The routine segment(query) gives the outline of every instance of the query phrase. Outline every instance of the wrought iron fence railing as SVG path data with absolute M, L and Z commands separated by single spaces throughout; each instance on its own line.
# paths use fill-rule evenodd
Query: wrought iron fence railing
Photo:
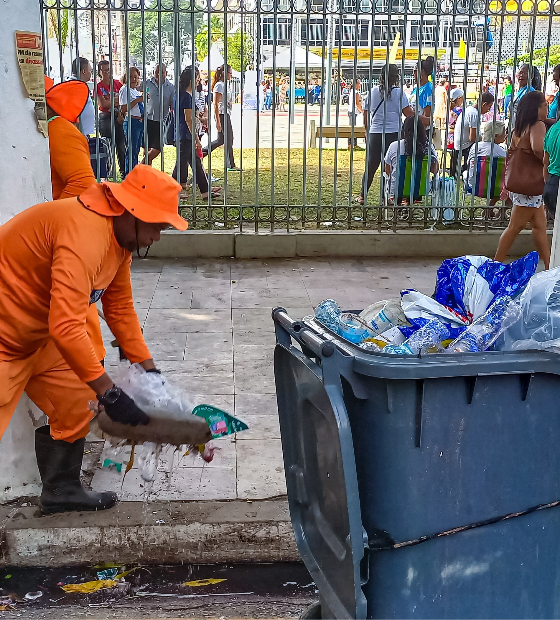
M 560 54 L 560 1 L 543 0 L 41 0 L 46 71 L 56 81 L 76 77 L 89 83 L 95 114 L 94 135 L 103 138 L 114 159 L 108 176 L 119 180 L 137 158 L 175 176 L 184 186 L 179 207 L 193 228 L 246 230 L 381 230 L 458 228 L 480 230 L 506 227 L 511 209 L 503 192 L 503 166 L 495 166 L 511 136 L 513 108 L 529 87 L 544 91 L 552 111 L 557 109 Z M 188 163 L 200 156 L 199 145 L 203 150 L 204 178 L 194 177 Z M 132 116 L 142 119 L 141 141 L 133 140 Z M 136 91 L 143 102 L 130 108 Z M 370 187 L 362 180 L 375 170 Z M 222 75 L 223 65 L 231 65 L 231 74 Z M 122 127 L 119 111 L 127 118 Z

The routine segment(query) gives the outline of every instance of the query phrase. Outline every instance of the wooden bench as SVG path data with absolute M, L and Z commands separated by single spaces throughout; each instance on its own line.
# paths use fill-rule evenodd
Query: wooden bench
M 317 140 L 323 138 L 331 138 L 350 139 L 352 137 L 366 139 L 366 131 L 364 126 L 357 126 L 339 125 L 338 127 L 334 125 L 325 125 L 321 126 L 317 124 L 315 120 L 311 120 L 309 128 L 309 148 L 317 148 Z

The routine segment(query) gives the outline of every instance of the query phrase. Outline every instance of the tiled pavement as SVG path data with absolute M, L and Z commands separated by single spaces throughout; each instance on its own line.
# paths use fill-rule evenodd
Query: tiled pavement
M 97 468 L 91 486 L 97 490 L 116 490 L 123 500 L 157 499 L 162 500 L 191 500 L 262 499 L 285 494 L 285 487 L 273 373 L 274 332 L 270 309 L 283 305 L 294 319 L 310 314 L 315 306 L 325 298 L 335 298 L 343 308 L 358 309 L 380 300 L 397 297 L 401 289 L 414 287 L 428 294 L 432 294 L 439 260 L 373 259 L 352 259 L 205 260 L 155 259 L 134 262 L 132 279 L 136 306 L 148 345 L 159 368 L 174 382 L 194 395 L 197 402 L 214 404 L 241 417 L 251 428 L 234 439 L 226 438 L 216 442 L 220 449 L 211 465 L 204 464 L 200 458 L 175 456 L 174 467 L 170 461 L 172 452 L 162 464 L 153 485 L 146 486 L 135 467 L 123 480 L 118 474 Z M 117 351 L 108 347 L 107 362 L 109 372 L 114 371 L 118 360 Z M 111 335 L 104 326 L 107 343 Z

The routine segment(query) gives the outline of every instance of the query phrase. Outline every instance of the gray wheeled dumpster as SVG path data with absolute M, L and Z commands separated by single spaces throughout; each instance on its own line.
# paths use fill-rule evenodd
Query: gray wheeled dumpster
M 291 518 L 299 551 L 319 590 L 322 618 L 560 618 L 560 355 L 534 351 L 402 356 L 367 352 L 337 336 L 312 319 L 294 322 L 282 308 L 273 311 L 277 342 L 274 361 L 279 416 Z

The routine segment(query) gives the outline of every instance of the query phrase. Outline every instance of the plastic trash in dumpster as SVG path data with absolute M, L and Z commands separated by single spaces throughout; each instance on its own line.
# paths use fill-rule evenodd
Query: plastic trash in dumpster
M 407 340 L 400 345 L 387 345 L 383 350 L 384 353 L 413 355 L 428 352 L 433 348 L 435 351 L 442 350 L 441 342 L 449 338 L 449 330 L 447 326 L 437 319 L 432 319 L 425 324 L 411 335 Z
M 525 256 L 510 263 L 506 264 L 495 261 L 483 256 L 463 256 L 456 258 L 444 260 L 438 270 L 434 295 L 434 299 L 440 303 L 456 311 L 470 322 L 482 315 L 495 300 L 501 297 L 515 298 L 526 287 L 531 277 L 535 274 L 539 258 L 537 252 L 531 252 Z
M 274 368 L 288 498 L 294 534 L 302 558 L 318 588 L 322 618 L 557 618 L 560 575 L 560 418 L 556 409 L 560 398 L 560 357 L 546 351 L 495 352 L 457 355 L 393 356 L 365 351 L 324 328 L 313 318 L 295 321 L 281 308 L 273 312 L 277 340 Z
M 519 320 L 522 314 L 521 308 L 518 302 L 507 298 L 499 298 L 494 302 L 483 315 L 478 318 L 460 335 L 447 347 L 446 352 L 450 353 L 473 352 L 482 352 L 487 350 L 491 347 L 501 334 L 505 332 L 508 328 Z
M 372 353 L 416 355 L 439 352 L 453 344 L 448 352 L 482 352 L 490 349 L 502 333 L 518 321 L 519 309 L 511 301 L 517 299 L 532 280 L 538 261 L 538 254 L 534 252 L 509 264 L 503 264 L 482 256 L 465 256 L 444 261 L 438 270 L 434 298 L 414 289 L 402 290 L 400 300 L 386 300 L 372 304 L 358 315 L 343 311 L 334 300 L 328 299 L 318 304 L 314 317 L 330 331 Z M 513 340 L 501 339 L 496 346 L 503 342 L 503 348 L 513 348 Z M 530 348 L 541 348 L 534 338 L 530 343 Z
M 560 353 L 560 267 L 534 275 L 527 287 L 517 301 L 520 309 L 520 318 L 508 328 L 496 343 L 496 349 L 501 350 L 544 349 Z

